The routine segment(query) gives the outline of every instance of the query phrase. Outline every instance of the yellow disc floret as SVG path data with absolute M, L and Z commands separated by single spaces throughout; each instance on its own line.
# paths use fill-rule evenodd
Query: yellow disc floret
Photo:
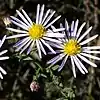
M 78 40 L 70 39 L 68 42 L 64 43 L 64 53 L 70 56 L 71 55 L 75 55 L 81 52 L 81 47 L 77 41 Z
M 32 39 L 39 39 L 43 37 L 46 32 L 46 30 L 44 26 L 40 24 L 34 24 L 29 28 L 28 32 L 29 30 L 29 34 Z

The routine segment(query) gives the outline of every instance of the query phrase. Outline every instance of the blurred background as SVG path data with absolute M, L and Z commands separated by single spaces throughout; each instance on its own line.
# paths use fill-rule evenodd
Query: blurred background
M 6 76 L 5 75 L 3 80 L 0 80 L 0 100 L 100 100 L 100 62 L 92 60 L 92 62 L 96 63 L 98 66 L 97 68 L 94 68 L 86 64 L 85 65 L 86 67 L 89 71 L 89 73 L 85 75 L 82 75 L 79 70 L 76 69 L 77 77 L 78 78 L 74 78 L 72 73 L 70 61 L 68 61 L 68 62 L 61 72 L 57 72 L 58 65 L 53 66 L 52 68 L 47 65 L 46 66 L 46 61 L 51 57 L 49 56 L 43 57 L 42 60 L 38 57 L 34 49 L 29 56 L 23 53 L 21 56 L 18 52 L 14 52 L 13 44 L 19 39 L 12 39 L 5 42 L 5 47 L 4 45 L 3 49 L 8 49 L 8 54 L 7 54 L 10 58 L 10 59 L 6 61 L 0 62 L 1 66 L 6 70 L 8 74 Z M 80 23 L 79 22 L 80 26 L 84 21 L 87 22 L 85 29 L 90 28 L 88 27 L 93 26 L 93 28 L 89 35 L 86 37 L 88 38 L 93 35 L 98 34 L 99 36 L 100 32 L 100 0 L 0 0 L 0 37 L 1 37 L 5 34 L 10 35 L 14 33 L 6 31 L 6 26 L 9 26 L 10 24 L 7 20 L 11 15 L 16 16 L 16 9 L 19 10 L 24 9 L 28 14 L 33 21 L 35 19 L 36 11 L 37 4 L 45 4 L 45 12 L 49 9 L 55 10 L 56 12 L 55 17 L 59 15 L 63 16 L 55 24 L 55 26 L 59 27 L 59 23 L 62 21 L 63 23 L 65 18 L 66 18 L 70 25 L 72 20 L 76 20 L 79 19 Z M 100 37 L 97 37 L 99 38 L 94 41 L 89 45 L 100 45 Z M 30 89 L 30 85 L 31 83 L 31 87 Z

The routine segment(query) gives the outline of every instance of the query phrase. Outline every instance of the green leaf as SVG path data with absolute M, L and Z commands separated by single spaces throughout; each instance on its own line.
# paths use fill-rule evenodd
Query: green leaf
M 30 57 L 26 57 L 28 58 L 24 58 L 23 60 L 34 60 Z
M 44 74 L 41 74 L 42 77 L 46 78 L 48 77 Z
M 59 65 L 56 65 L 52 67 L 52 71 L 53 69 L 54 71 L 58 69 Z

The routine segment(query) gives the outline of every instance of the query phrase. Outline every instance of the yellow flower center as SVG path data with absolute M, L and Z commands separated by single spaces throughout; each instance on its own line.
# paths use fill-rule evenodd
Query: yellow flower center
M 68 42 L 64 43 L 64 53 L 70 56 L 71 55 L 75 55 L 81 52 L 81 47 L 77 41 L 78 40 L 70 39 Z
M 29 28 L 28 32 L 29 30 L 29 34 L 32 39 L 39 39 L 43 37 L 46 32 L 46 30 L 44 26 L 39 24 L 34 24 Z

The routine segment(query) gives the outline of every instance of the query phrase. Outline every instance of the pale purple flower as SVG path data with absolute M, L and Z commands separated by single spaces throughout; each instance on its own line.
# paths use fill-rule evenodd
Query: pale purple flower
M 33 47 L 36 47 L 40 58 L 42 58 L 41 50 L 45 55 L 47 54 L 45 50 L 44 46 L 48 48 L 51 52 L 55 54 L 56 53 L 53 49 L 49 44 L 51 42 L 55 42 L 59 43 L 61 42 L 57 40 L 57 38 L 61 38 L 64 37 L 64 34 L 58 32 L 65 30 L 63 29 L 65 28 L 60 28 L 52 30 L 48 27 L 50 27 L 62 16 L 59 16 L 52 20 L 52 16 L 53 17 L 55 13 L 56 12 L 49 9 L 45 14 L 44 11 L 44 7 L 46 6 L 42 5 L 41 8 L 39 4 L 37 6 L 36 21 L 34 22 L 30 19 L 26 12 L 22 9 L 20 13 L 17 9 L 16 11 L 20 18 L 20 19 L 17 18 L 13 16 L 11 16 L 11 20 L 10 21 L 17 26 L 21 28 L 22 29 L 6 28 L 9 30 L 20 34 L 9 36 L 8 35 L 7 39 L 16 38 L 22 37 L 24 39 L 22 39 L 13 46 L 16 47 L 16 51 L 20 51 L 20 53 L 21 53 L 27 49 L 27 54 L 29 54 Z M 49 43 L 47 42 L 48 40 L 49 42 Z
M 86 36 L 92 29 L 92 27 L 89 27 L 82 35 L 81 32 L 84 27 L 86 23 L 85 21 L 79 28 L 78 30 L 78 26 L 79 20 L 76 20 L 76 22 L 72 21 L 71 27 L 69 27 L 68 23 L 65 19 L 65 27 L 66 31 L 61 32 L 67 34 L 65 38 L 61 39 L 58 40 L 62 42 L 63 43 L 50 44 L 53 46 L 59 49 L 55 51 L 59 54 L 53 58 L 46 63 L 49 64 L 53 65 L 62 60 L 61 65 L 60 63 L 58 71 L 60 71 L 64 66 L 65 65 L 68 58 L 69 57 L 71 61 L 72 67 L 72 69 L 74 77 L 76 77 L 75 65 L 78 68 L 82 74 L 88 73 L 88 71 L 83 64 L 81 60 L 82 60 L 87 63 L 94 67 L 96 67 L 98 66 L 87 58 L 89 58 L 97 60 L 100 60 L 100 58 L 93 55 L 92 56 L 93 52 L 95 54 L 100 54 L 100 46 L 86 46 L 84 45 L 96 38 L 99 35 L 95 35 L 85 40 L 83 40 Z M 63 26 L 64 25 L 60 24 L 61 28 L 63 28 Z

